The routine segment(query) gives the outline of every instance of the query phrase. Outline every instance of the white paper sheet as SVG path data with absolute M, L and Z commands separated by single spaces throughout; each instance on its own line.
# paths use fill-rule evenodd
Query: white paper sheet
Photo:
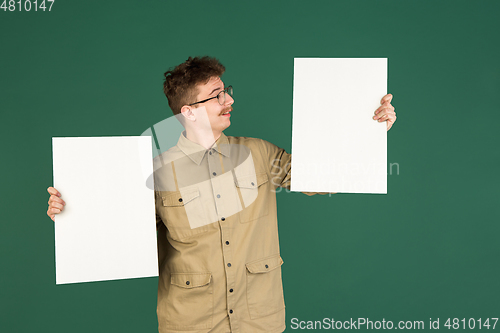
M 61 198 L 67 203 L 63 211 L 55 216 L 56 276 L 56 284 L 158 276 L 154 191 L 146 186 L 146 180 L 153 173 L 151 137 L 93 137 L 53 138 L 53 158 L 54 186 L 61 194 Z
M 386 123 L 373 120 L 374 112 L 380 105 L 380 101 L 387 92 L 387 58 L 295 58 L 294 65 L 293 115 L 292 148 L 292 167 L 291 190 L 305 192 L 381 193 L 387 193 L 387 160 Z

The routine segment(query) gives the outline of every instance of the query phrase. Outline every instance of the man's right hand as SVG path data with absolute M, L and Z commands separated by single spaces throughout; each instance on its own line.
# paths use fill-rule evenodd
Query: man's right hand
M 61 212 L 64 208 L 65 202 L 60 198 L 61 194 L 54 188 L 50 186 L 47 190 L 50 195 L 51 193 L 51 195 L 48 202 L 49 206 L 47 211 L 47 215 L 54 221 L 55 221 L 55 214 L 57 214 Z

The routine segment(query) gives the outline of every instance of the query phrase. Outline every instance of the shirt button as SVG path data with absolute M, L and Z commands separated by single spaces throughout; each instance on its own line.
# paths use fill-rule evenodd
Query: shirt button
M 233 291 L 232 287 L 229 291 L 230 292 L 232 293 Z
M 216 172 L 213 172 L 213 176 L 216 176 Z
M 184 200 L 181 198 L 180 197 L 178 201 L 181 202 Z
M 229 309 L 229 313 L 232 314 L 233 312 L 232 308 L 230 311 Z
M 220 219 L 223 221 L 225 221 L 225 218 L 223 217 Z
M 265 267 L 266 269 L 270 267 L 266 264 Z
M 231 267 L 231 263 L 228 263 L 227 266 L 230 267 Z
M 212 152 L 210 150 L 209 154 L 212 155 Z
M 219 195 L 218 193 L 217 198 L 220 198 L 220 194 Z
M 254 182 L 251 182 L 251 185 L 254 186 Z
M 186 285 L 189 285 L 190 283 L 190 281 L 186 281 Z
M 224 242 L 227 244 L 225 245 L 229 245 L 229 241 Z

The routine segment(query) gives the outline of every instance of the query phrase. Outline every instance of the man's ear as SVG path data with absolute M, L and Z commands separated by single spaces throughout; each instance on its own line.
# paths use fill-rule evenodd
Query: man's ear
M 181 108 L 181 113 L 184 117 L 184 118 L 188 120 L 195 121 L 196 119 L 194 112 L 193 114 L 193 109 L 191 106 L 185 105 Z

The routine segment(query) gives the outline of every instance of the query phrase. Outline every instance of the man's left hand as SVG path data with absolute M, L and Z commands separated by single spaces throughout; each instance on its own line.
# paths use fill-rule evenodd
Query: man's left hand
M 391 103 L 393 96 L 392 94 L 387 94 L 382 98 L 381 102 L 381 106 L 375 111 L 375 115 L 373 119 L 378 121 L 379 122 L 386 121 L 387 125 L 387 131 L 390 129 L 396 120 L 396 116 L 395 109 L 391 104 Z

